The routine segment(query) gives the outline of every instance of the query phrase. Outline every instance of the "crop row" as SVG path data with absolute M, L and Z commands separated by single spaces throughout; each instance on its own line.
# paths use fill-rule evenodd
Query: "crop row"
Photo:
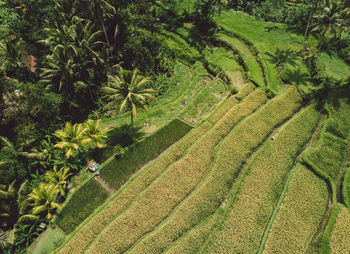
M 314 106 L 310 106 L 298 114 L 283 127 L 273 141 L 268 143 L 250 164 L 240 185 L 230 202 L 227 214 L 223 219 L 223 223 L 218 226 L 219 233 L 215 234 L 211 245 L 211 237 L 205 247 L 209 246 L 209 252 L 220 253 L 227 253 L 231 251 L 238 253 L 250 253 L 255 252 L 259 249 L 261 238 L 268 223 L 276 202 L 290 170 L 293 166 L 296 158 L 308 141 L 318 123 L 320 115 Z
M 113 198 L 106 206 L 97 210 L 87 222 L 75 231 L 68 240 L 70 240 L 65 246 L 60 253 L 81 253 L 90 243 L 94 238 L 114 216 L 124 210 L 137 195 L 140 192 L 159 176 L 160 173 L 170 165 L 183 156 L 190 146 L 194 144 L 200 135 L 204 135 L 207 131 L 233 107 L 237 104 L 237 100 L 231 97 L 225 101 L 201 124 L 194 129 L 187 135 L 172 147 L 167 153 L 154 163 L 149 166 L 141 173 L 128 182 Z
M 329 239 L 330 253 L 339 254 L 350 253 L 350 210 L 345 207 L 342 207 L 338 213 L 336 219 L 336 221 Z
M 295 88 L 291 88 L 284 94 L 270 101 L 256 113 L 246 119 L 229 134 L 226 139 L 222 142 L 216 155 L 215 162 L 211 168 L 209 174 L 201 183 L 198 187 L 173 213 L 160 227 L 151 234 L 142 239 L 132 250 L 133 253 L 160 253 L 183 233 L 188 231 L 202 220 L 214 213 L 224 200 L 245 161 L 270 134 L 276 127 L 280 125 L 294 113 L 300 106 L 300 99 Z
M 304 166 L 300 166 L 292 178 L 290 182 L 285 196 L 274 221 L 266 242 L 264 253 L 304 253 L 307 248 L 323 217 L 327 204 L 329 195 L 327 185 L 324 181 L 315 175 Z
M 337 181 L 342 170 L 342 166 L 344 161 L 346 148 L 347 148 L 347 144 L 344 140 L 340 139 L 329 133 L 325 133 L 325 135 L 323 136 L 321 144 L 314 149 L 310 149 L 305 155 L 307 161 L 312 163 L 312 165 L 315 165 L 321 170 L 330 176 L 332 180 Z
M 107 252 L 113 253 L 124 252 L 143 235 L 156 227 L 161 221 L 165 219 L 174 208 L 187 196 L 191 193 L 208 171 L 214 159 L 216 148 L 217 146 L 243 118 L 250 114 L 266 102 L 266 95 L 262 90 L 258 89 L 250 95 L 240 104 L 232 110 L 227 113 L 213 128 L 199 138 L 198 142 L 193 145 L 185 156 L 168 167 L 160 177 L 135 200 L 124 212 L 116 217 L 100 234 L 89 248 L 86 253 Z

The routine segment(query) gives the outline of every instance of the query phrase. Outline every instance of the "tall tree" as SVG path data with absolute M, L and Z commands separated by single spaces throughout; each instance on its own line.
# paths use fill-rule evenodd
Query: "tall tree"
M 54 185 L 55 185 L 59 192 L 62 196 L 65 196 L 65 194 L 67 183 L 68 177 L 73 174 L 71 173 L 69 173 L 70 168 L 63 168 L 59 170 L 57 170 L 57 166 L 54 166 L 52 170 L 46 172 L 44 178 L 45 176 L 45 180 Z
M 137 69 L 135 69 L 132 71 L 126 70 L 119 66 L 118 75 L 108 75 L 108 80 L 107 85 L 102 88 L 106 95 L 107 100 L 110 101 L 105 107 L 105 109 L 114 109 L 118 108 L 120 113 L 126 110 L 129 110 L 131 119 L 130 129 L 133 129 L 134 120 L 137 116 L 137 108 L 142 107 L 147 110 L 146 104 L 148 100 L 155 100 L 155 90 L 147 87 L 151 81 L 149 77 L 142 77 L 139 73 Z
M 86 128 L 85 137 L 83 141 L 83 143 L 91 144 L 89 143 L 91 143 L 98 148 L 101 148 L 105 146 L 105 141 L 107 137 L 106 134 L 108 130 L 107 128 L 102 129 L 101 124 L 101 119 L 95 120 L 96 121 L 88 119 L 84 124 L 85 128 Z

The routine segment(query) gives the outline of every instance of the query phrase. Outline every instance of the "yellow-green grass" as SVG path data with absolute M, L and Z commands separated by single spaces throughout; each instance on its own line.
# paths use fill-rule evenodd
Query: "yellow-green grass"
M 350 168 L 348 168 L 345 174 L 343 184 L 343 195 L 344 201 L 347 207 L 350 209 Z
M 343 207 L 339 212 L 333 229 L 330 237 L 330 241 L 329 243 L 331 252 L 330 253 L 338 254 L 350 253 L 350 211 L 347 207 Z
M 149 104 L 147 112 L 142 109 L 139 109 L 137 117 L 134 122 L 135 128 L 141 128 L 141 131 L 148 133 L 164 125 L 164 122 L 167 122 L 175 118 L 181 112 L 194 100 L 199 92 L 204 88 L 203 76 L 208 74 L 200 62 L 196 62 L 191 68 L 179 63 L 175 64 L 174 72 L 168 83 L 168 87 L 169 87 L 165 93 L 157 98 L 157 100 Z M 103 127 L 119 127 L 130 124 L 130 112 L 125 112 L 127 113 L 120 114 L 113 118 L 103 119 Z M 143 125 L 146 121 L 148 125 Z
M 327 204 L 329 195 L 327 185 L 324 181 L 315 175 L 305 167 L 302 166 L 297 169 L 290 182 L 285 196 L 274 221 L 267 239 L 264 251 L 263 253 L 304 253 L 307 248 L 323 217 Z
M 73 231 L 76 226 L 77 226 L 108 198 L 109 194 L 107 190 L 96 180 L 92 178 L 85 184 L 80 188 L 74 192 L 72 196 L 68 201 L 69 203 L 62 208 L 59 212 L 54 222 L 67 234 Z
M 224 200 L 240 170 L 245 161 L 269 135 L 276 127 L 280 125 L 294 113 L 301 105 L 300 97 L 295 88 L 291 88 L 284 94 L 270 101 L 260 110 L 245 120 L 231 132 L 221 144 L 216 154 L 215 160 L 206 178 L 204 178 L 194 192 L 189 195 L 155 231 L 138 242 L 132 250 L 132 253 L 160 253 L 183 233 L 189 230 L 205 218 L 215 212 Z
M 209 68 L 212 69 L 215 73 L 219 73 L 222 71 L 242 71 L 241 67 L 237 61 L 234 54 L 230 51 L 223 47 L 215 47 L 213 48 L 208 48 L 204 50 L 203 49 L 205 60 L 213 67 Z
M 287 25 L 268 22 L 258 21 L 254 17 L 244 13 L 231 10 L 222 13 L 221 18 L 221 27 L 234 34 L 249 44 L 251 50 L 257 51 L 258 61 L 260 61 L 265 71 L 266 78 L 269 89 L 275 93 L 283 91 L 286 86 L 281 79 L 278 70 L 272 62 L 271 62 L 268 54 L 275 52 L 276 48 L 298 51 L 303 49 L 303 36 L 288 29 Z M 307 67 L 302 61 L 297 61 L 297 69 L 300 68 L 300 72 L 310 77 Z M 306 86 L 310 83 L 306 82 L 303 84 L 299 84 L 300 87 Z
M 253 112 L 267 101 L 266 95 L 260 88 L 246 98 L 243 103 L 231 110 L 210 130 L 204 135 L 191 147 L 186 155 L 168 167 L 166 171 L 148 188 L 138 196 L 136 200 L 110 223 L 106 227 L 87 250 L 86 253 L 106 252 L 113 253 L 125 252 L 129 247 L 143 235 L 156 227 L 160 222 L 166 218 L 177 205 L 193 191 L 208 171 L 214 159 L 216 148 L 219 144 L 235 126 L 238 123 L 245 117 Z
M 163 151 L 181 138 L 193 128 L 179 119 L 175 119 L 149 136 L 141 142 L 131 145 L 120 158 L 115 158 L 106 163 L 103 168 L 100 169 L 100 176 L 112 187 L 117 190 L 140 168 L 148 162 L 158 156 Z
M 330 51 L 328 52 L 321 52 L 318 57 L 317 60 L 318 67 L 321 75 L 325 77 L 331 77 L 337 79 L 344 80 L 344 81 L 350 77 L 350 68 L 343 60 L 338 57 L 336 52 Z
M 27 251 L 28 254 L 42 254 L 49 253 L 52 251 L 64 240 L 65 236 L 64 232 L 58 228 L 52 228 L 50 227 L 44 231 L 29 247 Z
M 336 183 L 341 175 L 343 167 L 347 145 L 346 141 L 338 138 L 331 134 L 325 133 L 322 138 L 322 142 L 316 148 L 311 150 L 305 154 L 306 159 L 307 163 L 311 161 L 311 165 L 315 165 L 324 172 L 329 175 Z
M 235 96 L 238 100 L 242 100 L 244 98 L 249 94 L 256 88 L 254 84 L 252 83 L 247 83 Z
M 242 178 L 241 183 L 231 199 L 227 211 L 226 215 L 218 227 L 219 231 L 214 233 L 205 246 L 209 253 L 249 253 L 258 252 L 262 236 L 267 225 L 281 191 L 289 173 L 293 166 L 296 158 L 307 143 L 318 123 L 320 115 L 314 106 L 309 106 L 298 114 L 283 127 L 273 141 L 269 142 L 249 165 L 244 178 Z
M 220 34 L 219 32 L 219 39 L 230 45 L 233 49 L 237 51 L 238 53 L 242 58 L 248 70 L 248 78 L 250 79 L 260 86 L 265 86 L 264 75 L 262 70 L 260 66 L 255 57 L 249 49 L 243 42 L 238 39 L 234 37 L 231 37 L 221 32 Z
M 345 139 L 349 136 L 350 132 L 350 103 L 349 101 L 350 87 L 349 85 L 334 91 L 330 97 L 327 106 L 330 111 L 331 119 L 327 127 L 326 131 Z
M 189 123 L 194 125 L 206 117 L 227 94 L 227 90 L 226 85 L 221 82 L 211 81 L 206 82 L 205 88 L 201 91 L 193 102 L 181 113 L 180 118 Z
M 170 165 L 183 156 L 189 148 L 195 143 L 199 136 L 203 135 L 217 122 L 232 108 L 237 104 L 237 100 L 233 97 L 230 97 L 220 104 L 214 112 L 204 121 L 177 143 L 165 154 L 154 163 L 149 166 L 140 174 L 133 178 L 108 202 L 89 218 L 67 238 L 66 244 L 62 249 L 60 253 L 82 253 L 94 238 L 114 216 L 124 210 L 137 195 L 153 181 L 158 177 L 160 173 Z
M 216 213 L 204 220 L 199 224 L 193 228 L 189 232 L 185 234 L 170 246 L 170 248 L 165 252 L 169 254 L 174 254 L 181 253 L 183 254 L 188 253 L 199 253 L 203 245 L 210 234 L 210 232 L 214 229 L 217 222 L 220 216 L 223 211 Z

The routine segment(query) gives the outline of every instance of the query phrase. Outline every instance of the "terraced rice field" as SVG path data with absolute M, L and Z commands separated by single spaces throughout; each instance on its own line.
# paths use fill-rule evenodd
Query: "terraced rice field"
M 350 168 L 350 115 L 349 88 L 345 87 L 329 95 L 324 104 L 312 101 L 306 105 L 297 87 L 283 84 L 278 73 L 265 54 L 272 48 L 292 41 L 292 49 L 300 49 L 300 38 L 292 33 L 288 38 L 277 33 L 286 28 L 279 24 L 272 33 L 274 40 L 281 39 L 271 46 L 271 39 L 253 43 L 257 36 L 270 32 L 262 24 L 248 18 L 246 23 L 231 24 L 235 20 L 240 20 L 244 14 L 227 12 L 222 15 L 222 30 L 219 34 L 220 46 L 201 51 L 207 66 L 217 72 L 224 71 L 229 74 L 240 73 L 240 93 L 228 96 L 224 85 L 215 84 L 209 85 L 208 79 L 202 77 L 208 73 L 201 63 L 195 64 L 191 69 L 183 65 L 179 65 L 169 90 L 172 96 L 164 95 L 158 105 L 142 116 L 142 121 L 148 121 L 157 127 L 163 118 L 170 119 L 175 115 L 194 126 L 191 131 L 158 157 L 142 167 L 103 204 L 71 233 L 54 253 L 155 253 L 350 253 Z M 191 46 L 180 34 L 170 32 L 163 35 L 186 48 Z M 250 30 L 255 22 L 258 26 L 256 35 L 247 36 Z M 277 96 L 270 99 L 263 87 L 271 89 Z M 192 54 L 199 54 L 197 49 L 191 49 Z

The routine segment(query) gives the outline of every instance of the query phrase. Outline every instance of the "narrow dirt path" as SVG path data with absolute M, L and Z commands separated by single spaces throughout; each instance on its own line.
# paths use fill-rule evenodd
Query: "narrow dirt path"
M 109 185 L 99 176 L 97 175 L 95 178 L 101 185 L 102 186 L 109 192 L 110 196 L 114 195 L 116 191 L 116 190 Z

